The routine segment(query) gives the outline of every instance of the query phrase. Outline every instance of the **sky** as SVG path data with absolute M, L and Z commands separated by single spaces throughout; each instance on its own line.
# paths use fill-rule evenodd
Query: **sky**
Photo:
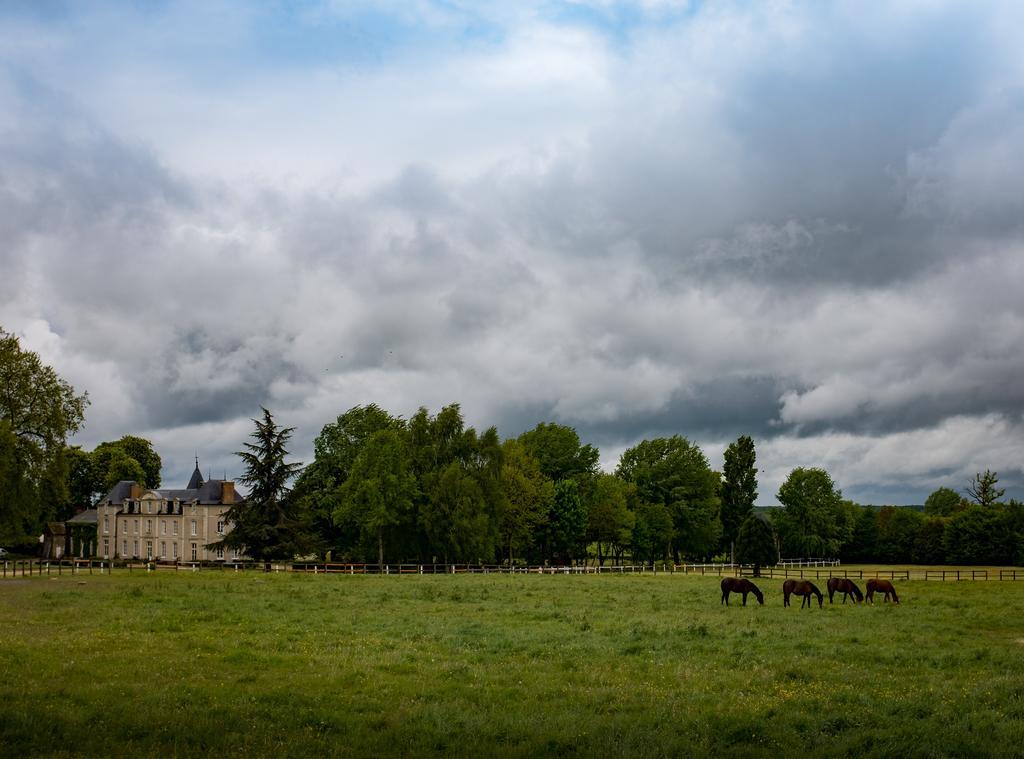
M 0 323 L 91 399 L 84 427 L 72 442 L 88 447 L 129 433 L 150 438 L 163 459 L 166 486 L 184 486 L 196 455 L 212 477 L 240 475 L 239 451 L 263 405 L 293 432 L 293 457 L 308 463 L 320 429 L 352 406 L 374 402 L 402 417 L 458 401 L 468 424 L 512 437 L 544 420 L 574 426 L 611 472 L 623 450 L 645 438 L 680 434 L 699 444 L 716 470 L 728 443 L 747 433 L 757 444 L 760 504 L 769 504 L 793 467 L 825 467 L 846 497 L 865 503 L 919 504 L 940 485 L 963 491 L 974 473 L 994 469 L 1009 496 L 1024 496 L 1024 5 L 1013 1 L 786 2 L 343 0 L 250 3 L 8 0 L 0 6 Z

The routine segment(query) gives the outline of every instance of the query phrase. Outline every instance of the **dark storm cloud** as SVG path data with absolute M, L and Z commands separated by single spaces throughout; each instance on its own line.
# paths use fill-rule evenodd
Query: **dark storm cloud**
M 920 500 L 929 489 L 990 465 L 1020 484 L 1024 315 L 1019 294 L 1024 283 L 1024 173 L 1024 84 L 1018 45 L 1000 30 L 1012 27 L 1012 9 L 939 4 L 908 10 L 714 6 L 622 31 L 611 44 L 594 31 L 508 12 L 508 34 L 427 65 L 249 74 L 245 67 L 208 84 L 190 58 L 115 46 L 89 65 L 97 40 L 52 30 L 37 46 L 27 32 L 0 78 L 0 323 L 14 329 L 93 398 L 84 444 L 130 432 L 151 435 L 175 462 L 201 447 L 213 467 L 228 467 L 261 404 L 273 408 L 296 432 L 296 454 L 305 460 L 321 426 L 354 404 L 376 402 L 401 414 L 461 401 L 468 423 L 515 435 L 543 420 L 569 424 L 606 452 L 604 463 L 645 436 L 683 434 L 706 445 L 715 468 L 723 446 L 742 433 L 758 438 L 768 501 L 787 470 L 799 465 L 826 465 L 856 498 Z M 149 16 L 127 20 L 141 46 L 152 32 Z M 224 68 L 243 38 L 224 35 Z M 218 37 L 211 27 L 189 44 Z

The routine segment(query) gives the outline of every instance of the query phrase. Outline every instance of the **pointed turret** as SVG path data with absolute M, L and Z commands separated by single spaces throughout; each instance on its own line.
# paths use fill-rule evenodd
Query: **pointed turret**
M 198 456 L 196 456 L 196 465 L 194 471 L 188 484 L 186 489 L 193 490 L 197 490 L 203 486 L 204 482 L 199 467 L 198 460 Z

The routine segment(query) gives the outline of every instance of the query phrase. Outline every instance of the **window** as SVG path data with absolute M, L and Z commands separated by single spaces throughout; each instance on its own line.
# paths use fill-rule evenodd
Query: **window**
M 152 541 L 146 541 L 147 560 L 152 560 L 153 556 L 153 545 Z
M 166 542 L 162 541 L 160 543 L 160 557 L 162 558 L 166 558 Z
M 109 539 L 104 539 L 104 558 L 109 558 L 109 546 L 110 542 Z
M 127 556 L 128 552 L 128 543 L 127 539 L 123 539 L 122 552 L 122 557 Z
M 197 521 L 195 520 L 191 520 L 191 535 L 196 537 L 197 533 Z
M 196 561 L 197 559 L 197 544 L 195 543 L 191 543 L 191 551 L 192 561 Z
M 152 534 L 152 520 L 147 518 L 146 523 L 146 534 Z
M 217 547 L 216 552 L 216 556 L 219 560 L 224 558 L 224 551 L 223 547 Z
M 175 521 L 172 525 L 172 531 L 173 535 L 177 536 L 178 534 L 178 523 Z
M 134 532 L 137 536 L 139 533 L 139 520 L 135 518 L 134 523 Z
M 166 536 L 167 532 L 167 522 L 165 521 L 161 521 L 161 534 Z
M 224 521 L 218 521 L 217 524 L 217 533 L 220 534 L 224 534 Z
M 133 541 L 133 557 L 138 557 L 139 555 L 139 542 L 137 539 Z
M 109 533 L 109 518 L 108 516 L 104 516 L 103 525 L 103 532 L 105 533 Z
M 236 547 L 232 550 L 232 555 L 235 559 L 239 558 L 240 553 L 240 549 Z
M 178 558 L 178 545 L 175 541 L 175 543 L 172 543 L 172 555 L 175 560 Z

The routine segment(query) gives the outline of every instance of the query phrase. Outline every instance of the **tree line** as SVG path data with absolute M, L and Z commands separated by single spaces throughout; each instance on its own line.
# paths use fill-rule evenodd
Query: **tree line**
M 1003 501 L 995 472 L 977 473 L 961 495 L 943 486 L 930 495 L 923 508 L 862 506 L 844 498 L 827 470 L 796 467 L 776 492 L 780 508 L 754 509 L 758 493 L 755 443 L 743 435 L 727 447 L 721 472 L 713 471 L 701 447 L 679 435 L 642 441 L 623 453 L 613 474 L 598 470 L 599 450 L 582 442 L 573 427 L 544 422 L 514 438 L 501 440 L 494 426 L 481 433 L 465 425 L 458 403 L 432 415 L 423 407 L 407 421 L 373 405 L 354 407 L 324 427 L 314 444 L 314 461 L 302 470 L 290 491 L 281 490 L 280 504 L 293 523 L 296 538 L 286 544 L 295 551 L 307 534 L 306 550 L 339 559 L 365 562 L 484 563 L 666 562 L 728 560 L 763 566 L 777 563 L 779 556 L 835 558 L 859 562 L 949 564 L 1024 564 L 1024 504 Z M 274 423 L 267 411 L 261 426 Z
M 502 439 L 494 426 L 480 432 L 466 425 L 458 403 L 432 413 L 424 407 L 406 419 L 371 404 L 352 408 L 324 427 L 314 441 L 314 460 L 305 466 L 288 460 L 292 428 L 282 427 L 266 409 L 241 453 L 248 498 L 227 513 L 234 527 L 221 545 L 244 548 L 255 560 L 273 560 L 308 554 L 360 562 L 474 563 L 675 562 L 731 559 L 755 565 L 774 565 L 779 556 L 836 558 L 852 561 L 943 563 L 1024 563 L 1024 507 L 1015 501 L 1003 502 L 995 473 L 977 474 L 963 496 L 945 487 L 934 492 L 922 512 L 907 507 L 864 507 L 844 499 L 829 474 L 820 468 L 795 468 L 776 493 L 781 508 L 754 509 L 758 493 L 755 443 L 743 435 L 727 447 L 721 471 L 713 470 L 700 446 L 680 435 L 644 440 L 623 453 L 613 473 L 601 472 L 597 447 L 582 442 L 573 427 L 545 422 L 513 438 Z M 47 520 L 62 519 L 95 502 L 119 480 L 135 480 L 152 489 L 160 485 L 161 462 L 150 441 L 130 434 L 87 451 L 66 442 L 81 426 L 88 400 L 0 329 L 0 541 L 32 541 Z

